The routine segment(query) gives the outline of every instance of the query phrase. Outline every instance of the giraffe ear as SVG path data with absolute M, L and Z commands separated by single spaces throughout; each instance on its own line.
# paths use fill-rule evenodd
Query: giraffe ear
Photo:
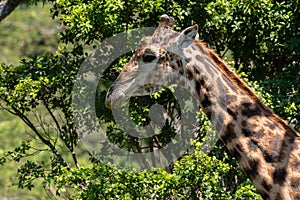
M 177 40 L 179 47 L 184 48 L 185 48 L 191 45 L 194 40 L 199 38 L 198 31 L 198 25 L 194 25 L 192 26 L 187 28 L 181 32 L 177 39 Z

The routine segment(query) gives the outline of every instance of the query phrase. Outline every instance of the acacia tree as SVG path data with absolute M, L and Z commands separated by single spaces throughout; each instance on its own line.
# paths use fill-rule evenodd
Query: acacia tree
M 251 81 L 257 80 L 261 82 L 249 82 L 265 98 L 265 102 L 298 127 L 300 103 L 299 90 L 299 71 L 298 59 L 300 42 L 298 38 L 299 20 L 299 4 L 295 1 L 286 2 L 264 1 L 259 3 L 250 1 L 176 1 L 150 0 L 146 1 L 134 0 L 127 1 L 113 0 L 79 1 L 62 0 L 54 2 L 51 10 L 53 17 L 59 19 L 61 24 L 68 28 L 60 33 L 60 49 L 53 55 L 48 53 L 24 59 L 16 66 L 1 64 L 0 77 L 0 87 L 1 107 L 20 118 L 31 130 L 33 134 L 32 141 L 40 141 L 43 145 L 25 141 L 20 147 L 6 153 L 1 158 L 2 165 L 9 160 L 26 160 L 18 170 L 19 187 L 32 189 L 35 180 L 41 180 L 45 187 L 53 184 L 57 189 L 57 195 L 78 199 L 107 199 L 111 198 L 130 199 L 134 198 L 153 199 L 189 198 L 198 199 L 246 199 L 260 199 L 251 183 L 239 169 L 234 159 L 230 157 L 220 142 L 208 156 L 203 154 L 200 147 L 202 137 L 209 128 L 208 121 L 203 115 L 199 116 L 200 127 L 198 131 L 200 136 L 194 143 L 196 149 L 194 153 L 186 156 L 172 165 L 170 171 L 159 169 L 152 172 L 128 172 L 103 163 L 103 162 L 90 156 L 91 167 L 87 167 L 87 161 L 80 163 L 77 152 L 82 153 L 78 134 L 74 125 L 72 105 L 72 91 L 77 72 L 81 64 L 88 54 L 88 49 L 114 34 L 134 28 L 155 26 L 160 15 L 169 14 L 177 18 L 176 27 L 180 29 L 190 25 L 193 20 L 201 26 L 200 37 L 223 56 L 227 52 L 232 52 L 233 64 L 238 71 L 249 73 Z M 132 120 L 141 125 L 149 123 L 149 107 L 156 103 L 176 107 L 169 90 L 154 97 L 133 100 Z M 113 142 L 138 149 L 139 143 L 133 142 L 134 138 L 128 138 L 113 127 L 108 134 Z M 103 99 L 98 99 L 97 105 L 99 122 L 113 123 L 112 115 L 103 105 Z M 106 73 L 106 77 L 114 79 L 126 61 L 126 57 L 115 62 Z M 47 151 L 48 160 L 33 161 L 26 158 L 30 155 L 34 155 Z M 175 133 L 171 126 L 163 130 L 169 135 L 160 139 L 169 139 Z M 262 80 L 262 72 L 268 80 Z M 269 92 L 270 88 L 278 88 Z

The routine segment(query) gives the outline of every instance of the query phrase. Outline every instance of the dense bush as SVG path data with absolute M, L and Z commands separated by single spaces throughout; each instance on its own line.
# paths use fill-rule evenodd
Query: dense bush
M 196 150 L 194 154 L 185 157 L 176 163 L 171 174 L 161 169 L 150 172 L 145 171 L 139 172 L 128 172 L 117 169 L 111 166 L 96 164 L 91 168 L 87 168 L 73 169 L 70 171 L 66 169 L 63 170 L 63 175 L 55 178 L 55 180 L 60 189 L 59 192 L 67 187 L 75 187 L 76 194 L 73 199 L 179 199 L 193 199 L 197 198 L 202 199 L 227 199 L 231 198 L 236 199 L 261 199 L 259 195 L 255 193 L 254 187 L 247 181 L 238 186 L 233 196 L 231 189 L 224 181 L 224 177 L 226 177 L 230 170 L 230 165 L 226 164 L 219 160 L 214 156 L 209 157 L 200 150 L 201 144 L 196 142 Z

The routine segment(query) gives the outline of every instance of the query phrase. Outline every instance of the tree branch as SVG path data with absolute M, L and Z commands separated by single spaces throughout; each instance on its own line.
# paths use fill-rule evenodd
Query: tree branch
M 49 147 L 54 155 L 61 161 L 64 166 L 67 166 L 67 164 L 63 158 L 52 143 L 48 140 L 44 138 L 28 118 L 21 112 L 17 109 L 13 107 L 12 107 L 15 112 L 20 118 L 23 122 L 27 124 L 27 126 L 31 128 L 33 131 L 38 137 L 41 141 L 42 142 Z
M 0 0 L 0 21 L 1 21 L 11 13 L 23 0 Z
M 47 110 L 55 124 L 59 132 L 59 134 L 64 143 L 65 143 L 71 154 L 75 165 L 78 169 L 79 165 L 79 164 L 77 160 L 76 154 L 74 150 L 73 140 L 72 140 L 71 136 L 69 137 L 70 143 L 69 145 L 68 142 L 62 137 L 63 133 L 63 131 L 60 126 L 58 121 L 54 115 L 45 99 L 43 99 L 43 103 L 45 106 Z

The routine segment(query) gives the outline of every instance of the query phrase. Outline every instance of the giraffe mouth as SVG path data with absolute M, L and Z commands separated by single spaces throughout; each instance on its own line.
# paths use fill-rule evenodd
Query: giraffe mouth
M 156 92 L 157 92 L 164 87 L 163 85 L 155 84 L 144 84 L 146 85 L 142 85 L 131 91 L 125 90 L 123 90 L 117 94 L 112 90 L 114 90 L 114 86 L 113 85 L 109 91 L 108 91 L 105 102 L 106 107 L 110 109 L 116 109 L 121 107 L 130 97 L 139 96 L 144 96 L 152 94 Z M 126 91 L 126 96 L 125 94 Z
M 110 109 L 115 109 L 120 108 L 123 103 L 127 101 L 126 100 L 130 98 L 130 96 L 126 96 L 123 92 L 119 94 L 114 96 L 108 95 L 107 96 L 105 102 L 106 107 Z

